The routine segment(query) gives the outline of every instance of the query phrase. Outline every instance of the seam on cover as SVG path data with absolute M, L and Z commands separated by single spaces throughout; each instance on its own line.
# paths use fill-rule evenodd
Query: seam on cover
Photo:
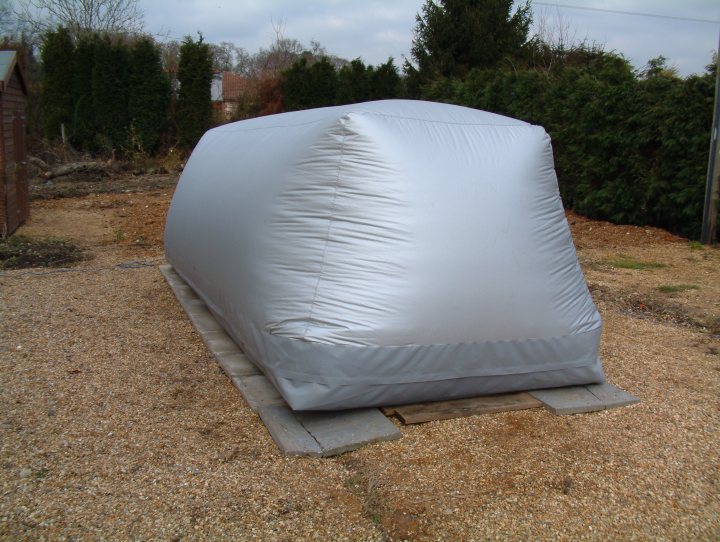
M 303 339 L 307 338 L 313 316 L 320 284 L 321 284 L 325 267 L 327 254 L 332 226 L 335 220 L 336 204 L 339 192 L 341 170 L 344 160 L 345 142 L 347 134 L 347 128 L 344 116 L 341 120 L 342 128 L 340 155 L 337 165 L 337 170 L 335 182 L 335 188 L 331 204 L 330 213 L 325 238 L 325 243 L 322 254 L 321 265 L 316 284 L 310 304 L 310 309 L 308 317 L 308 321 L 303 334 Z
M 597 359 L 587 361 L 573 360 L 551 364 L 547 364 L 535 369 L 529 368 L 509 367 L 471 371 L 457 374 L 436 372 L 419 374 L 412 378 L 405 378 L 398 376 L 394 378 L 390 378 L 386 375 L 377 378 L 367 377 L 331 377 L 308 374 L 303 372 L 273 368 L 270 369 L 274 374 L 287 379 L 302 382 L 344 386 L 361 385 L 380 385 L 384 384 L 391 385 L 436 382 L 469 378 L 487 378 L 507 376 L 536 374 L 573 369 L 581 369 L 591 367 L 597 363 Z
M 386 374 L 375 377 L 360 376 L 356 375 L 331 376 L 279 367 L 274 364 L 268 366 L 270 371 L 285 378 L 307 382 L 347 385 L 354 383 L 377 384 L 384 383 L 401 383 L 435 381 L 476 376 L 493 376 L 515 374 L 531 374 L 564 369 L 589 367 L 598 361 L 596 356 L 593 360 L 574 359 L 557 362 L 541 364 L 535 367 L 503 365 L 499 367 L 485 368 L 476 368 L 467 373 L 450 375 L 445 371 L 435 371 L 419 373 L 410 379 L 399 376 L 392 377 Z M 597 334 L 601 329 L 601 325 L 589 330 L 575 334 L 537 339 L 525 339 L 520 342 L 546 341 L 569 338 L 577 338 L 584 335 Z M 481 341 L 493 343 L 512 343 L 518 341 L 510 340 L 500 340 L 496 341 Z M 378 348 L 399 349 L 409 348 L 406 346 L 398 347 L 380 347 Z M 448 344 L 435 344 L 427 346 L 452 346 Z M 341 347 L 358 348 L 352 345 L 343 345 Z M 480 343 L 457 343 L 471 345 Z
M 438 124 L 466 126 L 493 126 L 514 127 L 521 128 L 536 127 L 536 125 L 523 121 L 519 125 L 519 123 L 506 124 L 494 123 L 459 122 L 457 122 L 429 119 L 384 113 L 365 110 L 357 110 L 355 111 L 348 112 L 348 114 L 361 114 L 366 115 L 401 119 Z
M 291 128 L 311 125 L 320 123 L 324 119 L 319 119 L 321 120 L 316 120 L 291 124 L 279 124 L 270 126 L 254 127 L 240 127 L 235 129 L 225 128 L 214 133 L 218 134 L 227 133 L 248 132 L 252 131 L 271 130 L 279 128 Z
M 455 122 L 429 119 L 369 111 L 360 109 L 353 111 L 347 111 L 340 115 L 340 119 L 348 115 L 357 114 L 393 118 L 448 125 L 471 126 L 492 126 L 515 127 L 533 127 L 537 125 L 525 122 L 521 124 L 516 123 L 510 124 L 488 123 L 462 122 Z M 240 127 L 235 129 L 227 128 L 217 131 L 218 134 L 225 133 L 248 132 L 252 131 L 269 130 L 280 128 L 291 128 L 305 126 L 319 123 L 326 119 L 320 119 L 311 121 L 287 124 L 281 124 L 263 127 Z

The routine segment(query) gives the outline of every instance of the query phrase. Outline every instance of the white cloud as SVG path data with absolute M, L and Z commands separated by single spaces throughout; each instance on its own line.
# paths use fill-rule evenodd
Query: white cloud
M 375 64 L 384 62 L 391 55 L 399 62 L 410 49 L 416 14 L 420 11 L 424 0 L 312 0 L 301 2 L 286 0 L 245 0 L 239 1 L 217 0 L 210 2 L 199 0 L 140 0 L 148 31 L 158 34 L 166 30 L 175 39 L 201 31 L 208 42 L 229 41 L 252 52 L 271 43 L 275 35 L 273 25 L 283 20 L 285 36 L 297 39 L 307 46 L 312 38 L 324 45 L 329 52 L 349 59 L 361 57 L 367 62 Z M 543 11 L 551 15 L 559 13 L 578 38 L 604 44 L 606 49 L 622 53 L 640 69 L 648 59 L 663 54 L 685 75 L 703 70 L 710 60 L 712 51 L 717 49 L 719 25 L 573 9 L 535 5 L 536 20 Z M 662 2 L 651 0 L 561 0 L 556 4 L 674 16 L 720 20 L 720 3 L 716 0 L 669 0 Z

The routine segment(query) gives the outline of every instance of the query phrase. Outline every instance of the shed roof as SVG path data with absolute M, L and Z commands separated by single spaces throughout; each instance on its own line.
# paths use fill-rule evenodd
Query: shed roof
M 4 91 L 7 87 L 12 76 L 13 70 L 17 69 L 23 91 L 27 96 L 27 85 L 23 71 L 17 61 L 18 56 L 16 51 L 12 50 L 0 51 L 0 92 Z

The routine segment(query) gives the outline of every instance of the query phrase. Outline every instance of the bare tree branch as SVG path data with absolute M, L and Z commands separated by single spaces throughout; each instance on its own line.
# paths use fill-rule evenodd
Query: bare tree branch
M 143 14 L 138 5 L 138 0 L 24 0 L 19 2 L 15 14 L 21 24 L 25 24 L 36 34 L 40 35 L 59 26 L 64 26 L 75 36 L 88 32 L 131 33 L 136 33 L 142 31 L 144 23 Z

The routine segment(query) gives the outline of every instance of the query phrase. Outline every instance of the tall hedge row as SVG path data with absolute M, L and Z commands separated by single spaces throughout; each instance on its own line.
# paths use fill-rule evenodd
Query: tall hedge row
M 559 183 L 565 205 L 587 216 L 621 223 L 659 226 L 686 237 L 699 237 L 713 104 L 714 74 L 680 78 L 661 71 L 644 75 L 636 74 L 624 58 L 602 52 L 581 65 L 568 66 L 552 71 L 530 69 L 518 71 L 474 70 L 464 78 L 439 80 L 423 88 L 423 98 L 454 103 L 503 114 L 544 126 L 552 138 Z
M 181 46 L 178 73 L 179 90 L 176 121 L 178 129 L 179 141 L 185 148 L 192 148 L 198 141 L 206 130 L 211 127 L 212 119 L 211 93 L 212 69 L 212 57 L 209 46 L 200 35 L 197 41 L 187 36 Z
M 153 42 L 146 38 L 131 41 L 88 33 L 73 41 L 65 28 L 46 34 L 42 52 L 43 68 L 41 90 L 46 138 L 58 138 L 62 124 L 73 146 L 89 151 L 112 150 L 121 153 L 138 150 L 153 152 L 166 125 L 170 91 L 169 80 L 162 70 L 159 50 Z
M 385 63 L 377 66 L 366 65 L 360 59 L 356 59 L 338 70 L 323 56 L 321 59 L 311 64 L 305 57 L 295 62 L 292 67 L 282 73 L 280 84 L 282 91 L 284 108 L 288 111 L 345 104 L 380 99 L 394 98 L 402 95 L 402 84 L 400 76 L 392 58 Z

